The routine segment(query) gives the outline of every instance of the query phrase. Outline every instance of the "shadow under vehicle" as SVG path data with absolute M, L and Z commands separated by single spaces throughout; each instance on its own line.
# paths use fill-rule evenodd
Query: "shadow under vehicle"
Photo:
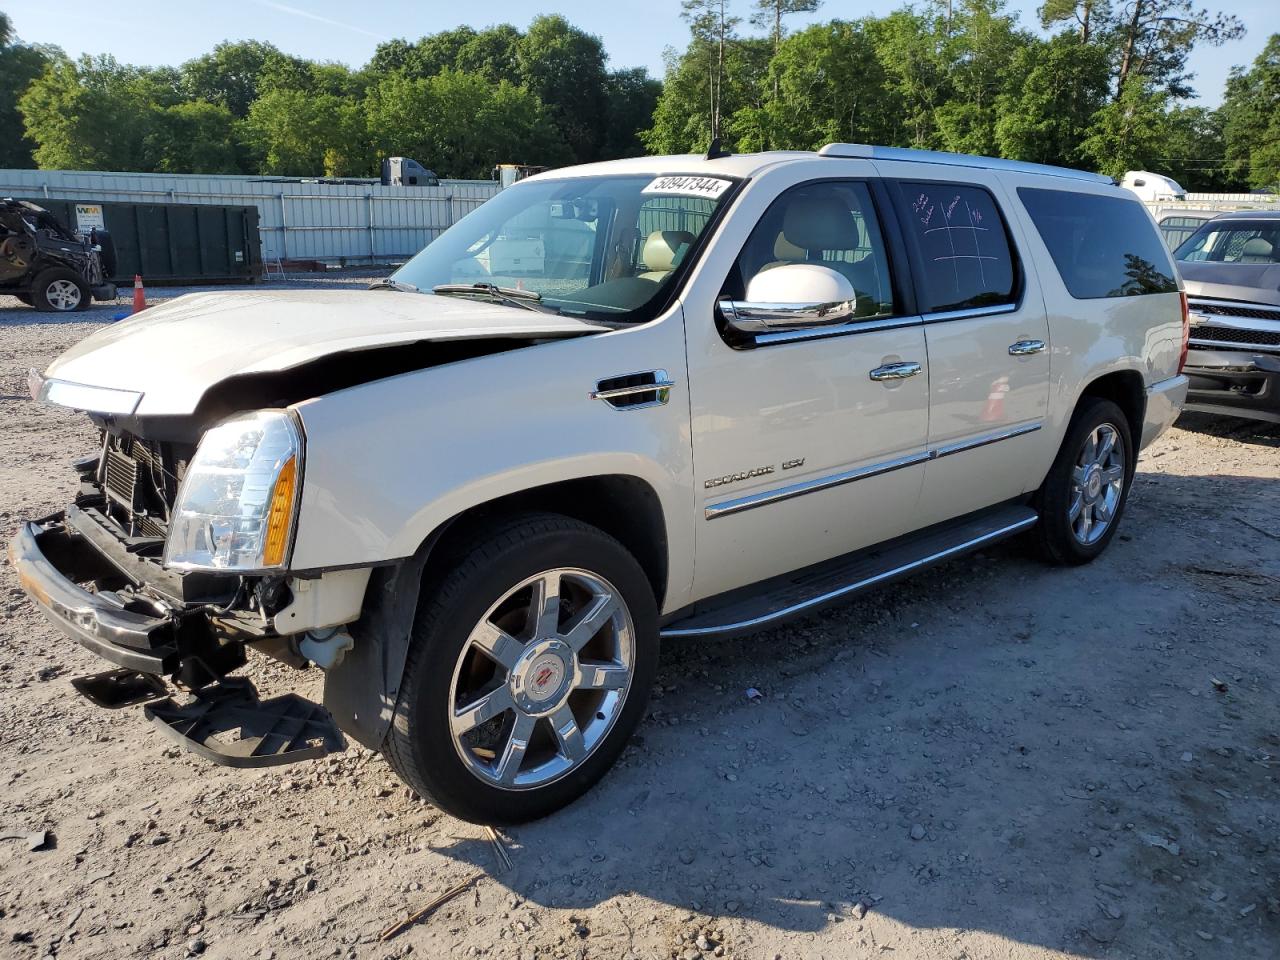
M 92 230 L 87 237 L 71 231 L 45 209 L 27 201 L 0 198 L 0 293 L 10 294 L 41 311 L 66 312 L 87 309 L 91 299 L 106 301 L 116 299 L 116 286 L 106 279 L 114 268 L 114 248 L 106 231 Z

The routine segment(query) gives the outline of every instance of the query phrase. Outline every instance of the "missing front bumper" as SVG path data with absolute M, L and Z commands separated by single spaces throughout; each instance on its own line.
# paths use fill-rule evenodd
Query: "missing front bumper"
M 146 601 L 151 612 L 142 612 L 128 591 L 88 590 L 76 581 L 104 583 L 123 577 L 86 537 L 69 529 L 60 516 L 38 523 L 25 523 L 10 543 L 7 554 L 23 589 L 55 627 L 119 669 L 73 680 L 74 687 L 94 704 L 111 709 L 140 704 L 160 730 L 190 751 L 218 764 L 241 767 L 276 765 L 314 758 L 346 748 L 345 740 L 327 710 L 293 693 L 262 701 L 250 680 L 224 676 L 245 661 L 242 643 L 217 644 L 202 613 L 184 614 L 159 602 Z M 173 677 L 188 693 L 171 690 L 163 676 Z

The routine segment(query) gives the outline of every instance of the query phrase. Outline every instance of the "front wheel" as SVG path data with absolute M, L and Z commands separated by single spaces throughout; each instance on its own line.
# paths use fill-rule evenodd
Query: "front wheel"
M 652 589 L 638 562 L 615 540 L 599 530 L 565 517 L 545 514 L 518 518 L 480 537 L 475 547 L 421 603 L 385 753 L 390 763 L 415 791 L 454 816 L 478 823 L 516 823 L 543 817 L 579 797 L 608 771 L 643 714 L 657 662 L 657 612 Z
M 90 302 L 90 292 L 83 278 L 72 270 L 60 268 L 52 268 L 42 272 L 35 278 L 31 294 L 35 308 L 43 312 L 68 312 L 86 310 Z
M 1113 401 L 1087 396 L 1076 409 L 1060 451 L 1035 499 L 1041 517 L 1035 533 L 1040 551 L 1048 561 L 1063 564 L 1084 564 L 1099 556 L 1114 535 L 1126 502 L 1136 461 L 1129 424 L 1122 410 Z

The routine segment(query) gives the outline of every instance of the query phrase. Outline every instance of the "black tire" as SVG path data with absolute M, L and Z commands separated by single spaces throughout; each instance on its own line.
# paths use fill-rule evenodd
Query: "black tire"
M 391 766 L 414 791 L 441 809 L 461 819 L 483 824 L 512 824 L 541 818 L 567 805 L 591 788 L 613 765 L 644 712 L 658 662 L 658 614 L 652 588 L 638 561 L 619 543 L 599 529 L 557 514 L 533 514 L 514 518 L 477 536 L 474 548 L 432 589 L 423 591 L 392 723 L 383 751 Z M 448 717 L 454 705 L 453 675 L 472 630 L 510 589 L 546 570 L 574 567 L 602 578 L 614 587 L 629 612 L 634 630 L 631 682 L 610 727 L 577 765 L 545 785 L 514 789 L 495 786 L 467 767 L 455 745 Z
M 32 285 L 31 296 L 35 310 L 43 312 L 77 312 L 87 309 L 91 301 L 91 293 L 83 277 L 68 268 L 48 268 L 37 275 Z M 50 292 L 54 285 L 68 282 L 74 284 L 79 293 L 79 297 L 74 306 L 58 306 L 59 300 L 50 300 Z
M 1136 460 L 1129 422 L 1121 408 L 1112 401 L 1095 397 L 1084 397 L 1080 402 L 1072 418 L 1062 445 L 1049 472 L 1035 497 L 1035 505 L 1041 517 L 1031 536 L 1042 559 L 1055 564 L 1076 565 L 1091 562 L 1105 550 L 1118 528 L 1131 486 Z M 1109 428 L 1114 430 L 1123 452 L 1123 477 L 1117 502 L 1103 531 L 1093 542 L 1083 542 L 1075 530 L 1071 515 L 1074 495 L 1073 472 L 1088 440 L 1097 430 Z

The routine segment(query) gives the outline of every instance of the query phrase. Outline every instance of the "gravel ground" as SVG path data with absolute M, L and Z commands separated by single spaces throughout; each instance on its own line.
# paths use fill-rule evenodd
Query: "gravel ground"
M 504 834 L 505 870 L 483 831 L 445 816 L 408 794 L 379 756 L 360 750 L 273 771 L 238 771 L 209 765 L 169 744 L 135 710 L 100 711 L 72 691 L 70 677 L 102 670 L 102 663 L 45 624 L 0 565 L 0 837 L 48 831 L 40 850 L 21 838 L 0 840 L 0 958 L 312 958 L 329 957 L 786 958 L 1264 958 L 1280 954 L 1280 430 L 1190 416 L 1144 455 L 1121 534 L 1104 557 L 1087 568 L 1046 569 L 1013 543 L 936 569 L 888 590 L 751 639 L 666 648 L 651 710 L 616 771 L 570 810 Z M 26 402 L 25 375 L 111 318 L 112 306 L 67 318 L 33 314 L 0 297 L 0 540 L 21 520 L 57 510 L 73 490 L 67 461 L 94 448 L 83 417 Z M 379 931 L 479 871 L 482 879 L 421 923 L 383 943 Z M 319 678 L 257 659 L 250 665 L 265 691 L 318 692 Z

